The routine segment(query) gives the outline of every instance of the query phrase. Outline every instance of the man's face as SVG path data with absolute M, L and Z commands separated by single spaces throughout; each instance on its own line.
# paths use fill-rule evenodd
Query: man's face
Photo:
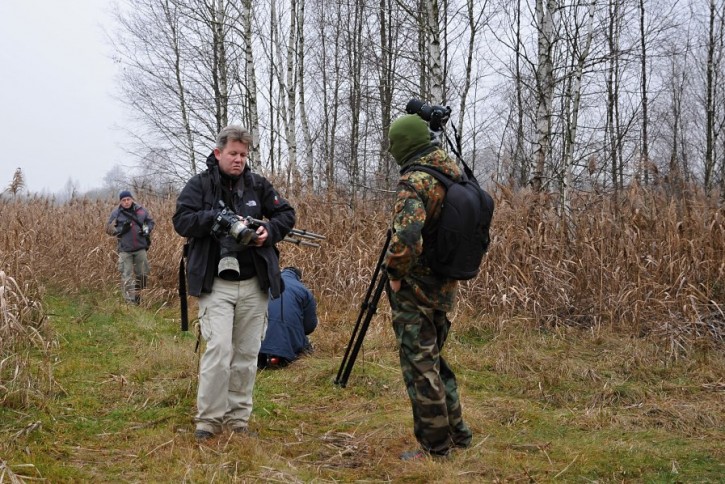
M 133 202 L 133 198 L 131 197 L 125 197 L 120 200 L 120 202 L 121 206 L 125 209 L 129 209 L 131 206 Z
M 219 163 L 219 168 L 226 174 L 232 176 L 240 176 L 245 167 L 249 151 L 248 145 L 240 141 L 228 141 L 225 147 L 221 151 L 217 148 L 214 149 L 214 153 Z

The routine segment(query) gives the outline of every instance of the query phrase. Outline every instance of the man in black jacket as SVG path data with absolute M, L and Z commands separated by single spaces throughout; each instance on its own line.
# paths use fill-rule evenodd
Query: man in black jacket
M 191 178 L 178 197 L 173 222 L 177 234 L 189 238 L 187 265 L 188 294 L 199 297 L 199 317 L 202 336 L 206 342 L 206 349 L 201 360 L 197 399 L 196 438 L 201 441 L 218 435 L 225 427 L 233 432 L 247 433 L 252 407 L 252 393 L 256 374 L 258 353 L 266 330 L 266 314 L 269 297 L 277 298 L 282 291 L 276 243 L 284 239 L 295 224 L 295 210 L 280 196 L 268 180 L 252 172 L 246 164 L 252 137 L 247 130 L 238 126 L 228 126 L 219 133 L 214 153 L 207 158 L 207 170 Z M 256 237 L 244 244 L 227 235 L 211 234 L 218 213 L 220 200 L 238 215 L 266 221 L 256 228 Z

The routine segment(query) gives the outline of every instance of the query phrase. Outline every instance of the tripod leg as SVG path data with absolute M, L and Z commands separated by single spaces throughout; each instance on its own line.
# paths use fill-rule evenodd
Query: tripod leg
M 355 324 L 352 333 L 335 380 L 335 384 L 341 384 L 343 371 L 348 364 L 348 359 L 353 346 L 360 346 L 364 337 L 364 332 L 360 337 L 358 334 L 364 315 L 368 312 L 371 307 L 369 303 L 371 295 L 376 285 L 376 280 L 378 279 L 384 258 L 392 236 L 392 230 L 387 230 L 386 239 L 378 260 L 377 264 L 372 277 Z M 348 376 L 354 362 L 353 358 L 353 362 L 349 364 L 350 368 L 347 372 Z M 377 306 L 377 300 L 375 300 L 375 306 Z M 360 342 L 356 343 L 358 337 Z
M 347 384 L 348 379 L 353 367 L 372 318 L 375 314 L 377 310 L 377 306 L 383 290 L 386 286 L 388 280 L 387 273 L 383 272 L 382 276 L 381 276 L 371 302 L 366 316 L 360 329 L 360 333 L 352 348 L 349 360 L 344 368 L 341 367 L 342 377 L 338 377 L 337 384 L 344 388 Z

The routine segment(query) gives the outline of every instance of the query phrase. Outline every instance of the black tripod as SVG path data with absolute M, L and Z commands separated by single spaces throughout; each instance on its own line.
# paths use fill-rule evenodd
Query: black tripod
M 392 232 L 389 228 L 386 235 L 386 239 L 363 302 L 348 345 L 344 355 L 334 383 L 344 388 L 346 385 L 371 320 L 377 310 L 377 306 L 383 290 L 386 286 L 388 281 L 387 274 L 384 270 L 381 271 L 383 260 L 392 236 Z

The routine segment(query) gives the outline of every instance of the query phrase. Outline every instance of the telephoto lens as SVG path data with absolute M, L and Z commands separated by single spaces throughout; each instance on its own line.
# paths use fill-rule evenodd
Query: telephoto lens
M 257 239 L 257 234 L 255 230 L 247 226 L 241 221 L 237 221 L 231 225 L 229 231 L 229 235 L 233 237 L 236 241 L 244 245 L 248 245 L 251 242 Z

